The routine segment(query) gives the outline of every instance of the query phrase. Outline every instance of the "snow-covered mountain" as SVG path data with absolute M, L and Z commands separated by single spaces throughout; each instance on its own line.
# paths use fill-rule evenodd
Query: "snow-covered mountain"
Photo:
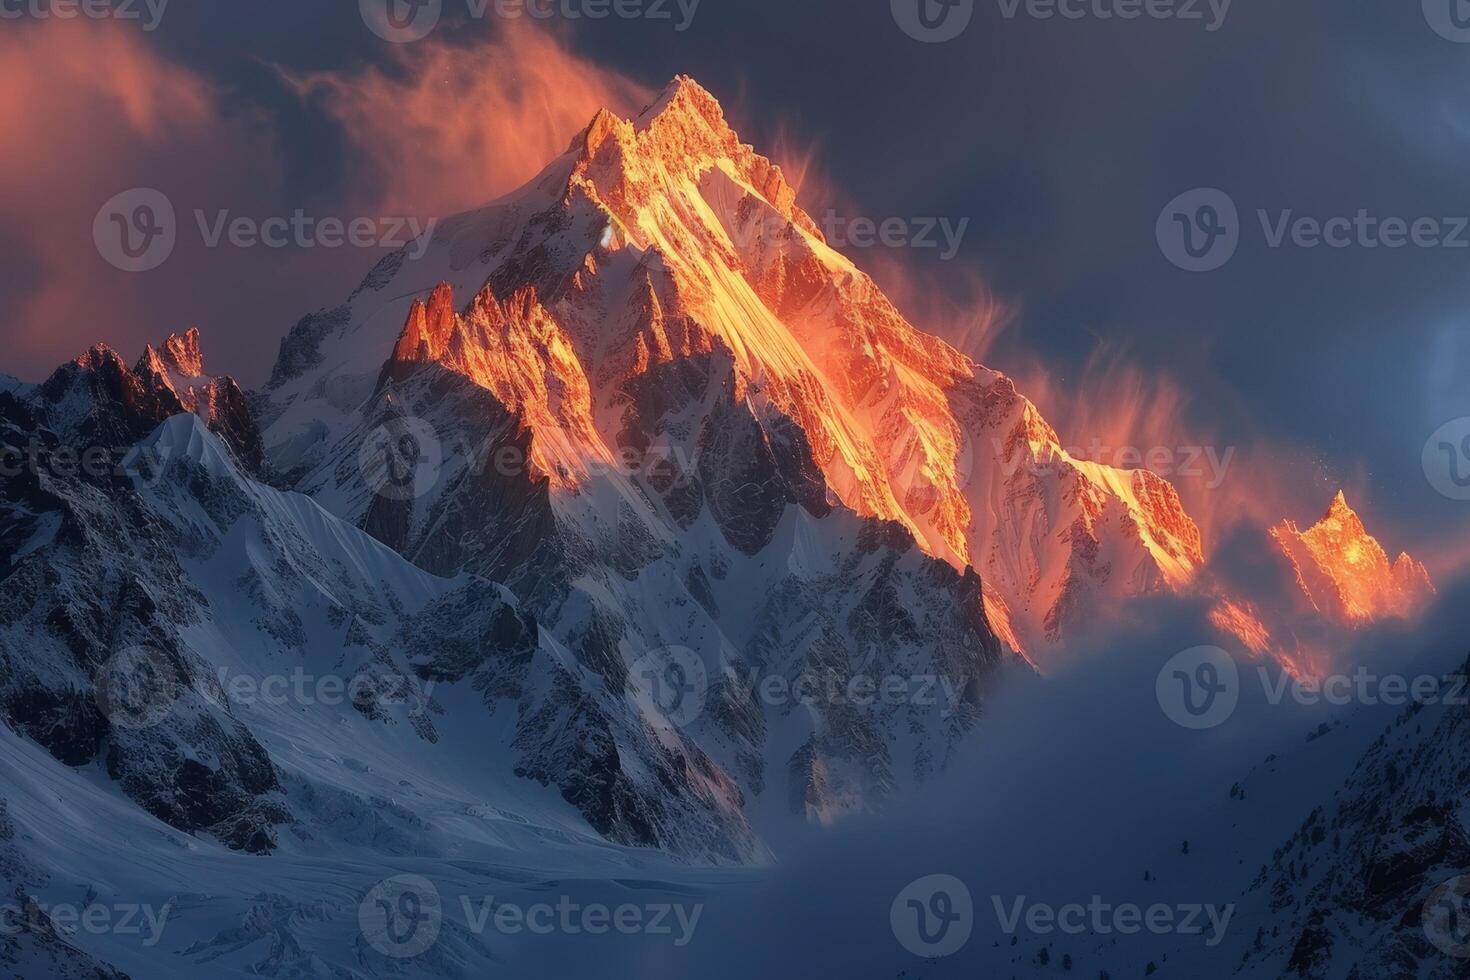
M 1367 532 L 1360 517 L 1348 504 L 1345 494 L 1340 491 L 1321 520 L 1303 532 L 1289 519 L 1273 529 L 1272 536 L 1290 562 L 1300 588 L 1320 614 L 1345 625 L 1363 625 L 1387 617 L 1407 618 L 1420 610 L 1435 592 L 1425 565 L 1403 552 L 1391 563 L 1379 542 Z
M 1270 574 L 1256 574 L 1259 581 L 1235 583 L 1234 590 L 1216 588 L 1217 597 L 1210 618 L 1222 633 L 1254 656 L 1274 658 L 1298 677 L 1321 677 L 1350 665 L 1342 664 L 1336 651 L 1351 644 L 1355 633 L 1384 621 L 1412 621 L 1425 611 L 1437 593 L 1426 566 L 1404 552 L 1391 562 L 1379 541 L 1371 535 L 1342 492 L 1338 493 L 1320 521 L 1303 531 L 1289 518 L 1269 530 L 1260 543 L 1261 565 Z
M 316 919 L 351 913 L 385 861 L 513 854 L 522 868 L 651 868 L 668 860 L 608 846 L 607 837 L 713 864 L 759 862 L 767 853 L 736 801 L 714 792 L 731 785 L 693 746 L 645 724 L 631 699 L 595 694 L 563 711 L 579 672 L 571 655 L 546 638 L 508 589 L 475 575 L 433 576 L 302 495 L 270 488 L 252 476 L 221 430 L 168 400 L 174 379 L 132 371 L 113 352 L 98 347 L 42 385 L 0 394 L 0 454 L 26 464 L 0 484 L 0 575 L 0 875 L 4 882 L 0 964 L 19 975 L 111 976 L 109 964 L 157 977 L 167 965 L 135 932 L 82 930 L 52 917 L 55 909 L 149 910 L 174 919 L 168 951 L 184 974 L 204 968 L 278 975 L 379 969 L 356 928 L 311 935 Z M 454 962 L 490 964 L 496 954 L 479 946 Z M 295 868 L 293 885 L 274 881 L 284 863 Z M 546 723 L 517 722 L 516 708 Z
M 1013 382 L 910 324 L 867 275 L 828 245 L 777 167 L 739 140 L 711 95 L 683 76 L 631 121 L 603 111 L 524 189 L 440 224 L 432 239 L 384 258 L 342 305 L 304 317 L 284 340 L 271 381 L 248 397 L 231 378 L 207 374 L 197 329 L 148 348 L 134 366 L 98 345 L 35 386 L 0 377 L 0 454 L 25 464 L 0 490 L 0 877 L 25 922 L 0 934 L 0 967 L 78 976 L 158 967 L 154 957 L 117 939 L 71 936 L 33 908 L 75 899 L 81 881 L 148 898 L 180 917 L 177 969 L 288 976 L 377 976 L 403 973 L 359 928 L 357 906 L 387 868 L 426 873 L 467 893 L 488 879 L 505 893 L 533 893 L 585 874 L 588 888 L 674 892 L 766 863 L 789 826 L 833 822 L 915 792 L 950 766 L 1012 671 L 1029 673 L 1104 611 L 1132 597 L 1199 591 L 1215 600 L 1215 623 L 1257 654 L 1300 667 L 1301 636 L 1242 597 L 1208 592 L 1202 536 L 1167 480 L 1078 459 Z M 1415 612 L 1434 587 L 1407 555 L 1392 563 L 1341 496 L 1318 526 L 1274 530 L 1275 553 L 1300 587 L 1292 611 L 1348 627 Z M 432 976 L 491 970 L 502 954 L 446 920 L 444 938 L 412 966 Z M 104 814 L 95 869 L 77 841 Z M 1424 820 L 1396 813 L 1407 841 Z
M 634 121 L 603 112 L 530 185 L 487 207 L 443 222 L 422 260 L 390 255 L 342 306 L 303 319 L 287 340 L 261 403 L 267 446 L 278 471 L 352 521 L 360 521 L 366 499 L 353 499 L 340 464 L 362 438 L 365 406 L 383 398 L 383 379 L 401 383 L 414 365 L 436 365 L 486 390 L 530 432 L 530 470 L 548 481 L 553 510 L 574 510 L 588 495 L 589 469 L 606 470 L 613 461 L 689 450 L 662 468 L 678 487 L 663 503 L 675 523 L 696 518 L 699 499 L 676 477 L 704 464 L 695 453 L 701 413 L 688 389 L 712 372 L 770 445 L 790 448 L 792 494 L 813 513 L 833 506 L 902 525 L 929 554 L 980 572 L 992 625 L 1017 648 L 1047 647 L 1095 600 L 1187 585 L 1203 557 L 1199 533 L 1169 483 L 1145 471 L 1122 471 L 1069 457 L 1051 428 L 1005 376 L 972 363 L 946 343 L 910 325 L 868 277 L 826 243 L 777 167 L 738 140 L 713 97 L 688 78 L 678 78 Z M 772 508 L 752 531 L 736 530 L 717 494 L 708 510 L 737 551 L 758 552 L 775 524 Z
M 1240 944 L 1244 967 L 1257 973 L 1357 980 L 1391 976 L 1443 978 L 1463 977 L 1470 943 L 1465 908 L 1470 895 L 1470 820 L 1463 797 L 1470 766 L 1465 750 L 1470 714 L 1464 692 L 1470 664 L 1465 663 L 1429 695 L 1422 695 L 1391 720 L 1357 761 L 1341 788 L 1309 813 L 1299 828 L 1279 846 L 1269 867 L 1263 866 L 1245 902 L 1268 927 Z

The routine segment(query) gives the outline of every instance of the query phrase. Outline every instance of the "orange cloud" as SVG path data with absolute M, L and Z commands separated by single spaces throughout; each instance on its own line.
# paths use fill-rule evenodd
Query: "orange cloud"
M 173 301 L 162 300 L 160 291 L 177 280 L 177 269 L 133 276 L 104 264 L 92 240 L 92 224 L 98 208 L 114 194 L 135 187 L 158 187 L 182 206 L 186 200 L 217 201 L 228 187 L 275 187 L 278 180 L 269 128 L 257 115 L 224 113 L 212 88 L 197 76 L 152 54 L 136 31 L 115 21 L 74 20 L 8 24 L 0 35 L 0 85 L 6 96 L 0 107 L 0 172 L 0 237 L 7 255 L 15 257 L 0 274 L 0 300 L 8 310 L 6 370 L 34 380 L 94 342 L 108 342 L 132 357 L 148 342 L 185 325 L 191 304 L 176 291 Z
M 553 158 L 566 150 L 572 139 L 603 106 L 623 115 L 635 114 L 652 99 L 652 92 L 627 78 L 571 54 L 551 33 L 516 22 L 508 22 L 499 34 L 466 47 L 432 40 L 393 49 L 399 63 L 392 72 L 377 67 L 286 76 L 302 97 L 318 105 L 343 128 L 351 143 L 354 193 L 362 202 L 395 214 L 441 217 L 484 204 L 526 183 Z

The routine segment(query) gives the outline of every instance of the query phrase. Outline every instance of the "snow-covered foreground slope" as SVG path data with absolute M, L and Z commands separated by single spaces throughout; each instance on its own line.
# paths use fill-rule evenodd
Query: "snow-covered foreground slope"
M 374 755 L 381 744 L 349 738 L 283 759 L 313 832 L 288 841 L 270 858 L 248 855 L 162 825 L 119 797 L 98 768 L 62 768 L 37 745 L 0 729 L 5 821 L 0 821 L 0 873 L 44 913 L 17 914 L 9 887 L 4 905 L 18 935 L 0 930 L 0 974 L 22 977 L 94 977 L 93 960 L 136 978 L 483 976 L 535 977 L 557 940 L 523 930 L 498 929 L 482 920 L 483 909 L 510 903 L 527 909 L 568 896 L 583 906 L 684 906 L 687 923 L 702 895 L 740 884 L 750 873 L 691 868 L 671 862 L 657 852 L 609 846 L 580 830 L 533 823 L 546 815 L 537 802 L 488 783 L 474 752 L 429 771 L 423 758 Z M 372 926 L 374 889 L 400 874 L 431 882 L 444 912 L 431 947 L 398 945 L 384 926 Z M 678 916 L 669 911 L 670 935 L 596 937 L 591 944 L 613 962 L 637 962 L 640 942 L 668 949 L 681 933 Z M 21 924 L 59 922 L 55 939 L 33 939 Z
M 581 501 L 587 528 L 608 513 L 613 533 L 575 535 L 554 521 L 530 545 L 547 560 L 512 566 L 459 557 L 460 571 L 435 575 L 303 495 L 259 483 L 203 413 L 172 415 L 174 380 L 162 371 L 134 371 L 100 348 L 34 391 L 2 396 L 4 450 L 29 461 L 5 486 L 0 534 L 6 545 L 0 624 L 0 714 L 7 726 L 6 767 L 49 788 L 8 802 L 17 855 L 6 879 L 24 905 L 96 904 L 106 878 L 82 872 L 86 814 L 126 810 L 132 861 L 178 865 L 197 886 L 178 905 L 199 910 L 184 954 L 196 962 L 227 951 L 278 973 L 361 960 L 361 942 L 310 923 L 355 912 L 342 898 L 401 859 L 423 870 L 445 861 L 456 890 L 471 868 L 497 867 L 520 887 L 573 868 L 594 878 L 589 888 L 638 891 L 643 868 L 683 881 L 674 867 L 758 864 L 770 858 L 762 836 L 797 818 L 825 819 L 878 804 L 932 777 L 973 724 L 1003 656 L 985 621 L 979 581 L 921 553 L 902 528 L 824 508 L 751 506 L 736 487 L 728 505 L 768 524 L 756 554 L 730 550 L 711 515 L 689 525 L 680 541 L 656 538 L 655 504 L 620 478 Z M 706 393 L 726 419 L 708 493 L 753 466 L 779 476 L 776 458 L 711 364 Z M 383 407 L 415 391 L 479 436 L 496 419 L 478 386 L 422 373 L 395 387 Z M 691 711 L 665 701 L 646 661 L 655 640 L 671 645 L 667 664 L 701 675 Z M 11 958 L 62 955 L 39 917 L 29 948 L 8 948 Z M 117 874 L 151 899 L 179 886 L 168 875 Z M 376 495 L 382 537 L 419 530 Z M 448 975 L 490 954 L 436 945 Z M 43 802 L 51 787 L 77 819 L 47 826 Z M 547 495 L 519 474 L 522 508 L 545 507 Z M 78 447 L 103 449 L 97 467 L 67 465 Z M 505 570 L 526 599 L 478 573 Z M 123 952 L 108 961 L 123 966 L 148 954 Z
M 514 698 L 496 687 L 510 675 L 555 675 L 565 653 L 546 645 L 506 589 L 474 576 L 434 577 L 299 494 L 276 491 L 246 476 L 237 458 L 197 415 L 174 414 L 134 447 L 107 451 L 107 466 L 76 472 L 63 455 L 79 428 L 48 414 L 48 402 L 3 403 L 5 448 L 36 447 L 34 468 L 5 481 L 0 534 L 7 541 L 0 621 L 0 873 L 0 969 L 19 976 L 93 976 L 97 960 L 136 976 L 377 976 L 398 973 L 395 947 L 380 953 L 357 920 L 363 897 L 401 865 L 478 901 L 536 895 L 560 878 L 588 876 L 612 893 L 640 894 L 645 878 L 687 880 L 692 874 L 660 851 L 612 846 L 560 792 L 517 772 L 532 744 L 544 751 L 559 746 L 555 730 L 528 737 Z M 642 789 L 665 815 L 668 850 L 749 860 L 764 854 L 738 813 L 726 827 L 668 786 Z M 66 402 L 96 437 L 143 423 L 150 404 L 125 369 L 93 383 L 84 367 L 79 396 Z M 469 940 L 468 924 L 414 961 L 412 975 L 480 974 L 503 957 L 494 938 Z M 536 713 L 538 692 L 526 691 L 521 708 Z M 571 745 L 566 762 L 593 770 Z M 129 398 L 100 397 L 111 382 Z

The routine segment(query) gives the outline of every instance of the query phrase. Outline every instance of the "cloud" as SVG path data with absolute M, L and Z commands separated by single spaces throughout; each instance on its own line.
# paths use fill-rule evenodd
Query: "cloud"
M 182 319 L 201 309 L 190 302 L 191 289 L 173 289 L 170 270 L 134 276 L 106 265 L 93 243 L 92 228 L 97 209 L 114 194 L 135 187 L 157 187 L 174 199 L 217 199 L 225 192 L 249 187 L 273 189 L 278 181 L 269 126 L 255 112 L 226 112 L 215 89 L 200 76 L 163 60 L 147 48 L 137 31 L 116 21 L 11 22 L 0 35 L 0 83 L 7 95 L 0 109 L 0 168 L 7 177 L 0 187 L 0 233 L 6 255 L 15 257 L 0 274 L 0 300 L 9 312 L 7 370 L 35 379 L 94 342 L 105 341 L 134 356 L 144 343 L 186 325 Z
M 649 89 L 571 53 L 550 33 L 512 20 L 495 36 L 486 35 L 465 46 L 438 39 L 393 48 L 391 65 L 284 75 L 301 96 L 341 126 L 352 147 L 349 192 L 353 199 L 390 212 L 440 217 L 483 204 L 523 185 L 566 148 L 572 139 L 604 106 L 625 116 L 638 112 L 653 97 Z
M 263 100 L 240 99 L 205 76 L 165 59 L 144 35 L 112 20 L 12 23 L 0 37 L 0 79 L 7 91 L 0 124 L 6 134 L 24 134 L 1 145 L 0 240 L 10 261 L 0 275 L 0 300 L 13 312 L 4 371 L 35 381 L 95 342 L 106 342 L 130 360 L 169 332 L 199 324 L 209 365 L 251 384 L 262 381 L 276 355 L 274 339 L 305 312 L 340 301 L 380 257 L 383 248 L 207 247 L 201 219 L 213 229 L 222 213 L 261 221 L 272 218 L 438 217 L 485 203 L 533 178 L 604 105 L 625 114 L 637 112 L 652 96 L 640 85 L 571 54 L 549 33 L 515 23 L 460 47 L 441 41 L 379 49 L 386 63 L 349 70 L 279 74 L 307 104 L 340 128 L 349 145 L 347 170 L 333 182 L 306 191 L 292 183 L 291 154 L 318 152 L 321 137 L 291 143 Z M 93 221 L 104 201 L 133 188 L 155 188 L 169 198 L 178 218 L 178 243 L 162 267 L 143 273 L 121 272 L 105 262 L 92 239 Z

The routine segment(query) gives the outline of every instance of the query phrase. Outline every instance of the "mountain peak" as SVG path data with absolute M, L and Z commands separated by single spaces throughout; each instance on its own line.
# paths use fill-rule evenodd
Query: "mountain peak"
M 191 378 L 202 377 L 204 373 L 203 364 L 203 357 L 200 344 L 200 332 L 197 326 L 192 326 L 182 335 L 171 333 L 164 342 L 162 350 L 168 364 L 181 376 Z
M 414 299 L 406 323 L 395 346 L 391 360 L 397 362 L 434 361 L 442 356 L 455 326 L 455 315 L 452 285 L 441 281 L 432 291 L 427 302 L 419 298 Z
M 1386 617 L 1411 616 L 1434 590 L 1425 567 L 1404 553 L 1392 564 L 1379 541 L 1368 532 L 1358 514 L 1349 506 L 1344 492 L 1339 491 L 1320 522 L 1303 531 L 1290 521 L 1283 521 L 1271 533 L 1296 570 L 1299 585 L 1318 609 L 1348 624 L 1364 624 Z
M 632 120 L 625 120 L 606 107 L 600 108 L 573 143 L 572 150 L 581 150 L 586 158 L 595 158 L 610 138 L 621 136 L 620 142 L 629 147 L 639 143 L 637 136 L 651 132 L 683 134 L 683 138 L 675 141 L 685 149 L 702 144 L 706 150 L 714 148 L 727 152 L 740 145 L 738 138 L 726 120 L 723 109 L 717 99 L 688 75 L 678 75 Z M 666 142 L 666 138 L 654 142 Z
M 640 212 L 655 200 L 679 195 L 678 184 L 685 179 L 700 183 L 713 171 L 723 170 L 756 191 L 787 222 L 794 223 L 814 240 L 825 241 L 819 228 L 796 204 L 796 190 L 787 183 L 782 168 L 743 142 L 727 120 L 720 102 L 707 90 L 687 75 L 679 75 L 635 118 L 629 121 L 601 108 L 569 148 L 576 158 L 570 182 L 587 190 L 628 229 L 641 225 Z M 635 232 L 634 237 L 642 249 L 652 245 Z
M 1306 533 L 1314 535 L 1319 538 L 1362 539 L 1376 543 L 1367 532 L 1360 516 L 1348 502 L 1344 491 L 1339 489 L 1320 521 Z
M 722 106 L 712 94 L 687 74 L 678 74 L 669 82 L 651 104 L 641 112 L 636 122 L 638 129 L 643 130 L 660 118 L 681 116 L 698 118 L 716 130 L 729 130 Z

